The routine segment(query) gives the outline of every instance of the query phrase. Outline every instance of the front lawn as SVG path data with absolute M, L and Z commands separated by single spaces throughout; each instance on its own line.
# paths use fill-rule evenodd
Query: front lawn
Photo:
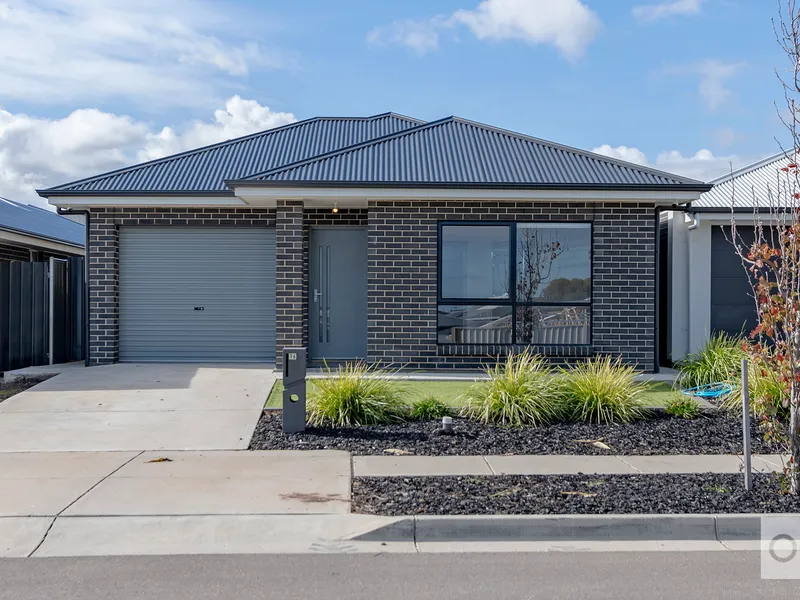
M 401 383 L 406 388 L 410 403 L 414 400 L 422 398 L 427 395 L 432 395 L 438 398 L 448 405 L 459 406 L 458 397 L 474 384 L 474 381 L 455 381 L 435 380 L 427 381 L 405 380 Z M 650 382 L 646 384 L 648 389 L 642 398 L 647 406 L 658 407 L 665 406 L 670 397 L 676 393 L 668 383 L 660 382 Z M 281 408 L 283 387 L 282 383 L 279 379 L 275 384 L 264 408 Z M 311 393 L 313 386 L 312 380 L 307 380 L 307 393 Z

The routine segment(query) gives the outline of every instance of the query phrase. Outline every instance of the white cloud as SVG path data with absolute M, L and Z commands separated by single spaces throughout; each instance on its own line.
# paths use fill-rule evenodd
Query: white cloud
M 368 34 L 367 39 L 370 43 L 381 46 L 394 45 L 407 47 L 419 55 L 438 49 L 439 37 L 439 29 L 444 26 L 444 21 L 440 16 L 427 20 L 417 20 L 407 19 L 396 21 L 386 26 L 376 27 Z
M 600 21 L 597 15 L 579 0 L 560 0 L 556 2 L 549 0 L 483 0 L 475 10 L 457 10 L 453 16 L 454 20 L 469 27 L 478 39 L 502 40 L 511 39 L 518 39 L 537 44 L 549 44 L 555 46 L 567 57 L 572 59 L 580 57 L 589 43 L 593 40 L 600 28 Z
M 215 110 L 213 122 L 196 121 L 189 127 L 180 132 L 171 127 L 165 127 L 156 134 L 148 134 L 146 146 L 138 152 L 138 160 L 143 161 L 159 158 L 187 150 L 287 124 L 297 120 L 292 113 L 272 112 L 268 107 L 260 105 L 257 101 L 243 99 L 236 95 L 227 101 L 224 109 Z
M 245 24 L 237 31 L 222 12 L 204 0 L 25 0 L 0 1 L 0 97 L 43 103 L 62 103 L 119 97 L 149 105 L 199 105 L 214 100 L 214 91 L 220 84 L 248 74 L 253 68 L 281 67 L 289 60 L 266 51 L 253 39 L 243 34 L 249 26 Z
M 750 162 L 736 155 L 726 156 L 715 156 L 710 150 L 702 149 L 691 156 L 683 156 L 680 152 L 675 150 L 662 152 L 658 155 L 654 164 L 650 163 L 646 155 L 641 151 L 634 147 L 603 145 L 592 150 L 595 153 L 645 166 L 650 166 L 654 168 L 678 175 L 706 182 L 729 173 L 733 164 L 733 170 L 744 166 Z
M 372 44 L 405 46 L 420 54 L 437 49 L 441 30 L 465 25 L 479 40 L 504 41 L 514 39 L 536 44 L 554 45 L 565 57 L 572 60 L 580 57 L 599 32 L 602 23 L 599 18 L 582 0 L 483 0 L 474 10 L 459 9 L 449 17 L 438 16 L 425 20 L 399 20 L 387 26 L 374 28 L 367 36 L 367 40 Z
M 680 16 L 700 14 L 703 0 L 673 0 L 673 1 L 650 5 L 637 6 L 632 9 L 632 13 L 635 18 L 640 21 L 645 22 L 653 21 L 676 15 Z
M 636 148 L 624 146 L 612 147 L 608 144 L 592 149 L 592 152 L 613 158 L 640 165 L 647 165 L 649 161 L 643 152 Z
M 215 112 L 213 121 L 195 121 L 178 129 L 167 127 L 154 132 L 150 125 L 127 116 L 113 114 L 94 109 L 79 109 L 60 119 L 42 119 L 0 110 L 0 196 L 45 206 L 45 201 L 37 196 L 34 190 L 178 152 L 186 149 L 217 142 L 296 121 L 291 113 L 274 112 L 252 100 L 245 100 L 235 96 L 227 101 L 225 108 Z
M 694 75 L 699 78 L 697 92 L 709 110 L 716 111 L 725 105 L 732 98 L 733 93 L 728 86 L 728 80 L 744 67 L 744 63 L 738 62 L 727 62 L 716 59 L 708 59 L 685 65 L 665 67 L 664 72 L 668 75 Z

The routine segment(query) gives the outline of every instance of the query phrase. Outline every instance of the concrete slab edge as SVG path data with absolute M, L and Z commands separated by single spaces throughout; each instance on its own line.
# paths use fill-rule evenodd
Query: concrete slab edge
M 425 516 L 407 517 L 350 538 L 355 541 L 398 542 L 404 541 L 425 542 L 488 542 L 587 541 L 760 541 L 761 517 L 778 516 L 800 518 L 800 514 L 765 515 L 757 514 L 675 514 L 671 515 L 545 515 L 511 516 L 496 515 L 484 516 Z

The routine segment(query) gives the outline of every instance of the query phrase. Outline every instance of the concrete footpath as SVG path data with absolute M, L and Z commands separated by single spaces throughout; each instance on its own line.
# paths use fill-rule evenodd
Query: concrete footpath
M 738 472 L 742 460 L 736 456 L 605 456 L 351 457 L 348 453 L 333 451 L 256 452 L 244 451 L 162 451 L 154 452 L 74 452 L 0 453 L 0 557 L 190 554 L 419 552 L 536 551 L 570 548 L 589 550 L 663 549 L 669 544 L 706 550 L 727 550 L 758 545 L 758 515 L 630 515 L 491 517 L 425 517 L 392 518 L 350 514 L 351 476 L 475 475 L 593 473 L 653 473 Z M 756 471 L 781 470 L 780 456 L 761 456 L 753 459 Z

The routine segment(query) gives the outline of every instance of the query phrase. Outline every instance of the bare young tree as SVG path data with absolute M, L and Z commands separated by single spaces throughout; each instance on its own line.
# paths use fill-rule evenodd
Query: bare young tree
M 776 172 L 775 184 L 769 186 L 766 198 L 759 198 L 753 190 L 745 192 L 746 200 L 752 200 L 754 208 L 754 239 L 744 239 L 737 229 L 734 207 L 742 204 L 739 192 L 734 188 L 732 195 L 731 237 L 749 279 L 756 305 L 757 325 L 751 334 L 751 342 L 744 344 L 758 376 L 771 378 L 779 384 L 782 393 L 778 395 L 761 394 L 754 398 L 755 405 L 769 433 L 786 444 L 790 460 L 785 468 L 791 494 L 800 494 L 800 317 L 800 173 L 796 164 L 797 150 L 800 146 L 800 33 L 800 16 L 796 0 L 779 0 L 779 17 L 773 24 L 778 42 L 785 53 L 788 63 L 784 73 L 777 72 L 784 91 L 785 108 L 778 112 L 791 138 L 791 149 L 785 149 L 785 165 Z M 788 411 L 788 424 L 778 422 Z

